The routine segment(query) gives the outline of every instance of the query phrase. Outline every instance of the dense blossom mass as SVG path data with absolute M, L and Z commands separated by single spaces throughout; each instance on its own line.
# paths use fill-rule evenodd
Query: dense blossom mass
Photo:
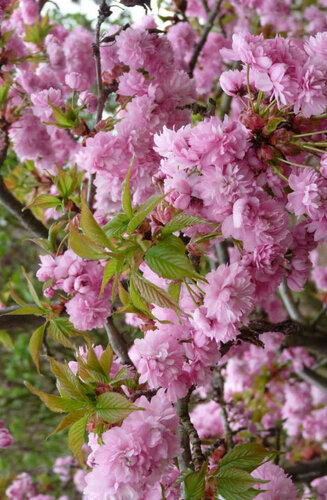
M 114 5 L 102 0 L 94 24 L 70 24 L 42 0 L 0 0 L 1 39 L 0 48 L 0 200 L 35 236 L 41 251 L 35 282 L 26 272 L 28 303 L 11 291 L 17 305 L 14 315 L 34 314 L 45 321 L 31 336 L 29 348 L 38 372 L 42 372 L 46 353 L 59 391 L 50 395 L 28 384 L 29 389 L 55 412 L 66 414 L 55 432 L 68 428 L 71 455 L 57 458 L 53 468 L 63 486 L 72 483 L 79 497 L 90 500 L 256 499 L 261 500 L 327 499 L 326 452 L 327 427 L 326 318 L 327 284 L 326 248 L 327 226 L 327 1 L 253 0 L 162 2 L 157 17 L 149 11 L 147 1 L 121 2 L 125 15 L 113 17 Z M 51 489 L 43 491 L 29 470 L 7 481 L 5 495 L 12 500 L 54 500 Z M 0 449 L 9 451 L 16 438 L 0 421 Z M 129 4 L 144 5 L 145 15 L 136 22 Z M 52 342 L 61 354 L 52 356 Z M 35 289 L 42 282 L 42 297 Z

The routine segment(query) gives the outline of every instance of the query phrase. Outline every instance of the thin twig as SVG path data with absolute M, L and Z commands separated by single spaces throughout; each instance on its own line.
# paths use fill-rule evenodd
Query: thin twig
M 214 22 L 217 15 L 220 9 L 223 0 L 217 0 L 213 9 L 210 13 L 206 24 L 204 27 L 201 37 L 198 43 L 195 47 L 189 66 L 189 76 L 193 78 L 193 73 L 198 59 L 203 48 L 207 40 L 209 34 L 213 27 Z
M 317 387 L 322 391 L 326 393 L 327 393 L 327 378 L 321 375 L 315 371 L 307 367 L 303 367 L 305 368 L 300 372 L 298 372 L 298 375 L 304 380 Z
M 285 307 L 291 319 L 300 323 L 304 323 L 305 321 L 304 317 L 303 316 L 299 310 L 295 302 L 292 294 L 285 281 L 284 279 L 280 285 L 279 290 L 280 296 Z
M 110 317 L 107 322 L 107 323 L 104 327 L 106 331 L 110 345 L 114 352 L 123 364 L 128 364 L 134 366 L 128 354 L 128 346 L 125 340 L 122 335 L 117 329 L 114 324 L 112 318 Z
M 105 104 L 107 97 L 106 89 L 103 84 L 102 77 L 101 55 L 100 48 L 100 35 L 101 27 L 106 18 L 110 16 L 111 12 L 110 7 L 106 4 L 106 0 L 102 0 L 102 2 L 99 8 L 98 17 L 96 27 L 95 38 L 95 42 L 93 45 L 93 54 L 95 58 L 96 72 L 96 76 L 98 95 L 97 109 L 96 118 L 96 125 L 101 121 Z M 88 183 L 87 196 L 87 203 L 91 208 L 93 200 L 94 194 L 94 174 L 90 174 Z
M 226 403 L 224 399 L 224 381 L 220 371 L 218 368 L 216 368 L 214 374 L 212 382 L 214 400 L 220 405 L 221 410 L 221 414 L 223 422 L 224 430 L 228 447 L 231 448 L 234 446 L 233 437 L 233 433 L 230 426 L 226 407 Z

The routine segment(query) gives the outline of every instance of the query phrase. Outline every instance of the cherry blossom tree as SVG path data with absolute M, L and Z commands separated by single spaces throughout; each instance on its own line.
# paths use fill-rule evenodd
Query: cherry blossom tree
M 327 369 L 327 270 L 326 261 L 327 216 L 327 0 L 179 0 L 158 2 L 158 15 L 153 15 L 149 1 L 122 0 L 120 4 L 103 0 L 94 6 L 94 23 L 69 25 L 48 2 L 33 0 L 0 0 L 1 33 L 0 46 L 0 202 L 18 221 L 22 238 L 39 250 L 35 267 L 24 271 L 24 297 L 12 288 L 3 297 L 0 325 L 8 335 L 18 325 L 35 325 L 28 346 L 37 373 L 56 378 L 56 389 L 48 393 L 27 381 L 28 390 L 62 418 L 52 433 L 66 432 L 72 455 L 58 458 L 53 468 L 62 483 L 73 480 L 78 493 L 88 500 L 199 500 L 203 499 L 260 500 L 327 499 Z M 15 477 L 4 493 L 11 499 L 53 500 L 55 495 L 42 493 L 29 471 Z M 0 423 L 0 448 L 10 448 L 14 439 L 9 421 Z M 133 22 L 134 6 L 144 7 L 143 19 Z

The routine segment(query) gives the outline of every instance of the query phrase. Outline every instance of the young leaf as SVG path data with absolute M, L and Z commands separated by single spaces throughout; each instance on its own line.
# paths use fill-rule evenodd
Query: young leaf
M 173 309 L 175 312 L 180 313 L 180 309 L 178 305 L 167 292 L 156 285 L 147 280 L 139 274 L 135 273 L 132 276 L 133 282 L 137 291 L 140 295 L 143 298 L 149 303 L 155 304 L 161 307 Z
M 100 246 L 109 248 L 114 250 L 113 246 L 107 237 L 105 233 L 96 221 L 93 216 L 85 201 L 82 199 L 80 222 L 82 228 L 87 238 L 96 244 Z
M 188 277 L 195 277 L 197 274 L 182 247 L 178 248 L 175 240 L 182 241 L 178 238 L 174 239 L 174 236 L 169 236 L 156 245 L 151 247 L 145 254 L 145 260 L 147 264 L 155 273 L 164 278 L 175 280 L 182 280 Z
M 109 376 L 112 364 L 113 356 L 113 352 L 111 347 L 109 343 L 108 343 L 106 348 L 103 353 L 99 361 L 104 373 Z
M 66 347 L 69 348 L 73 349 L 74 345 L 70 342 L 69 337 L 64 329 L 64 332 L 60 327 L 60 322 L 56 321 L 59 319 L 65 319 L 63 318 L 57 318 L 55 319 L 50 321 L 48 330 L 48 334 L 52 339 Z
M 126 214 L 130 219 L 133 217 L 133 210 L 131 201 L 130 184 L 130 179 L 132 168 L 132 161 L 131 164 L 127 173 L 125 180 L 123 181 L 122 188 L 122 207 Z
M 141 205 L 140 205 L 132 218 L 127 227 L 128 234 L 132 234 L 138 226 L 142 223 L 149 213 L 151 213 L 158 204 L 165 198 L 166 194 L 162 195 L 154 194 Z
M 29 204 L 26 206 L 26 210 L 28 208 L 35 208 L 37 207 L 45 209 L 54 207 L 59 206 L 61 205 L 61 201 L 59 197 L 58 196 L 54 196 L 43 194 L 41 194 L 34 200 Z
M 39 362 L 39 358 L 40 352 L 42 345 L 46 327 L 47 323 L 42 324 L 39 328 L 35 330 L 30 339 L 29 344 L 29 350 L 32 358 L 36 367 L 38 373 L 40 373 Z
M 101 296 L 106 286 L 116 271 L 119 260 L 116 258 L 111 258 L 106 264 L 104 268 L 104 272 L 102 281 L 101 288 L 99 296 Z
M 182 283 L 181 282 L 177 282 L 177 283 L 172 282 L 169 284 L 168 291 L 170 295 L 175 301 L 177 303 L 179 303 L 179 300 L 181 288 Z
M 14 345 L 11 337 L 8 333 L 8 332 L 4 330 L 0 330 L 0 343 L 6 347 L 6 348 L 10 349 L 14 347 Z
M 231 493 L 236 493 L 238 494 L 249 490 L 253 485 L 268 482 L 252 477 L 247 471 L 233 467 L 220 471 L 216 477 L 219 493 L 221 488 Z
M 41 316 L 45 314 L 45 310 L 34 306 L 25 305 L 4 315 L 32 315 Z
M 83 417 L 85 416 L 85 409 L 80 409 L 82 410 L 76 410 L 64 417 L 60 422 L 54 431 L 53 431 L 48 435 L 46 439 L 47 439 L 52 436 L 68 427 L 75 422 L 79 420 Z
M 129 219 L 125 213 L 119 213 L 111 219 L 103 228 L 108 238 L 114 237 L 118 237 L 125 233 L 127 230 Z
M 128 305 L 129 301 L 129 294 L 125 289 L 121 283 L 120 281 L 118 284 L 118 292 L 120 300 L 121 301 L 123 305 Z
M 250 500 L 255 499 L 258 495 L 258 490 L 251 488 L 246 491 L 242 492 L 234 493 L 229 491 L 222 487 L 220 487 L 219 490 L 219 497 L 217 498 L 222 498 L 225 500 Z
M 144 301 L 137 291 L 133 281 L 133 276 L 131 276 L 129 288 L 130 296 L 132 302 L 135 307 L 146 314 L 150 317 L 153 317 L 148 306 Z
M 79 256 L 90 260 L 94 260 L 107 259 L 110 255 L 106 253 L 100 248 L 93 243 L 85 236 L 80 233 L 75 229 L 72 226 L 70 230 L 69 242 L 70 248 Z
M 31 392 L 38 396 L 48 408 L 55 412 L 62 413 L 66 413 L 85 408 L 87 408 L 87 403 L 84 401 L 80 401 L 74 400 L 67 398 L 63 398 L 57 395 L 49 394 L 43 392 L 35 388 L 26 381 L 25 384 Z
M 106 421 L 112 424 L 118 422 L 122 420 L 129 415 L 132 411 L 137 410 L 143 410 L 143 408 L 138 407 L 133 404 L 125 397 L 120 394 L 112 392 L 107 392 L 100 395 L 97 399 L 96 410 L 98 415 Z
M 213 224 L 200 217 L 181 213 L 171 219 L 161 230 L 162 234 L 167 234 L 179 231 L 184 228 L 190 227 L 200 223 L 204 223 L 209 225 Z
M 56 377 L 61 390 L 70 397 L 80 399 L 87 399 L 81 388 L 81 384 L 78 377 L 74 375 L 69 366 L 65 364 L 55 360 L 54 358 L 50 358 L 50 363 L 52 371 Z
M 89 417 L 87 414 L 86 416 L 77 421 L 70 427 L 68 436 L 69 442 L 69 446 L 73 453 L 76 459 L 82 464 L 83 462 L 83 458 L 82 447 L 85 442 L 85 437 L 86 425 Z
M 186 497 L 187 500 L 202 500 L 205 495 L 205 479 L 206 467 L 203 467 L 198 471 L 193 472 L 185 477 L 184 481 Z
M 261 464 L 265 458 L 269 455 L 269 451 L 265 449 L 262 445 L 255 443 L 246 443 L 235 447 L 228 452 L 222 459 L 219 463 L 219 470 L 221 471 L 230 467 L 235 468 L 241 469 L 248 472 L 251 472 Z
M 36 291 L 32 283 L 32 281 L 30 277 L 27 273 L 23 267 L 22 266 L 22 271 L 27 281 L 28 288 L 31 295 L 33 299 L 37 306 L 41 309 L 43 309 L 42 305 L 40 301 Z

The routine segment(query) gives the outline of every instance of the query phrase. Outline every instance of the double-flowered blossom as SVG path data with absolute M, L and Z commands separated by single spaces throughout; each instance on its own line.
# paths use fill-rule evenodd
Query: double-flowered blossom
M 54 257 L 50 255 L 41 256 L 41 266 L 37 273 L 38 279 L 42 282 L 52 280 L 51 285 L 45 289 L 45 295 L 52 298 L 56 290 L 62 290 L 68 295 L 69 299 L 65 304 L 66 309 L 71 321 L 76 328 L 82 330 L 87 330 L 98 327 L 102 327 L 105 323 L 111 311 L 111 307 L 109 299 L 111 286 L 109 283 L 104 291 L 100 295 L 104 265 L 100 262 L 84 260 L 76 255 L 73 251 L 67 250 L 64 254 Z
M 135 498 L 139 498 L 141 491 L 143 495 L 168 471 L 173 459 L 179 453 L 179 446 L 178 439 L 175 433 L 178 421 L 177 415 L 173 407 L 165 395 L 163 390 L 159 390 L 150 402 L 143 396 L 134 403 L 144 409 L 133 413 L 126 418 L 121 427 L 115 427 L 107 431 L 102 436 L 103 443 L 93 454 L 94 465 L 93 470 L 86 477 L 87 486 L 84 492 L 90 500 L 102 500 L 107 497 L 113 500 L 123 500 Z
M 267 462 L 255 469 L 251 476 L 261 480 L 267 481 L 267 483 L 261 484 L 255 487 L 261 490 L 266 490 L 257 495 L 255 499 L 262 500 L 295 500 L 297 497 L 297 491 L 291 479 L 287 476 L 282 468 L 270 462 Z

